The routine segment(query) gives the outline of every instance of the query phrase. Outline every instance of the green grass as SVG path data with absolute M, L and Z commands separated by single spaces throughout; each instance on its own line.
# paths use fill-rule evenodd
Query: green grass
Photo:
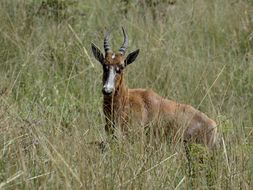
M 47 7 L 41 8 L 42 1 L 2 0 L 0 4 L 0 158 L 0 189 L 211 189 L 253 189 L 253 162 L 252 158 L 253 142 L 253 58 L 253 4 L 246 0 L 231 1 L 227 0 L 193 0 L 189 1 L 177 0 L 173 6 L 164 1 L 154 5 L 138 3 L 134 0 L 124 1 L 79 0 L 75 1 L 61 1 L 47 0 Z M 188 176 L 187 160 L 182 146 L 173 146 L 169 143 L 161 142 L 154 144 L 144 143 L 143 137 L 133 137 L 111 144 L 104 153 L 88 143 L 95 140 L 105 140 L 107 137 L 104 131 L 104 119 L 102 109 L 102 96 L 101 92 L 102 74 L 101 65 L 93 58 L 89 44 L 93 42 L 102 48 L 105 28 L 113 28 L 112 46 L 116 51 L 122 43 L 121 25 L 126 28 L 130 39 L 129 52 L 139 48 L 141 52 L 135 63 L 129 66 L 125 75 L 129 87 L 150 88 L 167 98 L 194 106 L 216 120 L 219 124 L 220 146 L 215 150 L 207 152 L 203 147 L 193 146 L 194 164 L 195 176 Z M 203 158 L 203 163 L 198 162 L 199 158 Z

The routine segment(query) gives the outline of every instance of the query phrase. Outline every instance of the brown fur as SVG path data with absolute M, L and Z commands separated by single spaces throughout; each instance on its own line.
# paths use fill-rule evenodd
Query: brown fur
M 217 124 L 211 119 L 203 113 L 188 105 L 178 103 L 163 98 L 151 90 L 143 89 L 128 89 L 124 82 L 123 72 L 116 75 L 116 81 L 115 90 L 110 96 L 104 95 L 104 101 L 103 106 L 106 122 L 105 130 L 110 134 L 114 133 L 116 127 L 118 128 L 126 134 L 132 126 L 140 126 L 145 127 L 152 123 L 159 124 L 155 130 L 163 130 L 163 135 L 167 136 L 178 137 L 188 142 L 194 142 L 203 144 L 211 148 L 215 144 L 217 129 Z M 125 58 L 121 53 L 116 54 L 113 60 L 111 52 L 105 55 L 106 65 L 114 65 L 123 67 Z M 134 123 L 132 122 L 140 124 L 138 125 L 131 125 Z

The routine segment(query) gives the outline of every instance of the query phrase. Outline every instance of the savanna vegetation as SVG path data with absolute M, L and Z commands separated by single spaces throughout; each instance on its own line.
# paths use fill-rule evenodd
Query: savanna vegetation
M 113 0 L 104 1 L 100 0 L 1 0 L 0 5 L 0 189 L 226 189 L 233 190 L 253 188 L 253 38 L 253 4 L 251 0 L 123 0 L 119 1 Z M 191 104 L 218 122 L 219 141 L 216 149 L 210 151 L 199 145 L 191 145 L 194 174 L 189 174 L 187 161 L 183 146 L 166 142 L 146 143 L 144 137 L 135 135 L 123 140 L 119 139 L 109 144 L 104 152 L 89 143 L 93 141 L 105 141 L 107 137 L 104 130 L 105 123 L 102 108 L 102 67 L 92 56 L 90 45 L 92 41 L 102 49 L 104 32 L 108 29 L 113 29 L 112 47 L 116 50 L 122 43 L 121 26 L 126 27 L 129 37 L 129 52 L 140 47 L 140 54 L 136 61 L 128 67 L 125 75 L 128 86 L 132 88 L 139 87 L 152 89 L 164 97 L 183 103 Z

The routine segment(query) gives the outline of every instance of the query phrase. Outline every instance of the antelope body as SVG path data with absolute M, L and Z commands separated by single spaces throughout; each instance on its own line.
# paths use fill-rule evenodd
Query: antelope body
M 103 87 L 102 91 L 104 95 L 103 108 L 106 122 L 105 129 L 109 134 L 114 134 L 115 130 L 119 129 L 125 133 L 128 133 L 132 126 L 140 126 L 145 128 L 150 124 L 154 124 L 155 128 L 154 131 L 161 134 L 166 137 L 169 136 L 175 138 L 176 136 L 182 139 L 186 142 L 193 142 L 200 143 L 210 148 L 215 144 L 217 129 L 217 124 L 211 119 L 208 116 L 189 105 L 182 104 L 169 100 L 163 98 L 151 90 L 145 89 L 129 89 L 124 82 L 124 70 L 126 66 L 134 62 L 139 53 L 139 49 L 136 50 L 129 54 L 125 57 L 126 50 L 128 45 L 128 37 L 123 27 L 124 42 L 118 52 L 114 53 L 111 49 L 109 43 L 109 33 L 106 33 L 104 40 L 104 44 L 105 56 L 92 42 L 92 50 L 95 57 L 103 66 Z

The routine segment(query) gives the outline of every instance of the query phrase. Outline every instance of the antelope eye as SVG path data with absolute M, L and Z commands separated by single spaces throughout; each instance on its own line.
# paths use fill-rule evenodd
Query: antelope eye
M 121 72 L 121 68 L 120 67 L 116 67 L 115 69 L 116 73 L 120 73 Z
M 105 64 L 104 69 L 108 71 L 109 70 L 109 66 L 107 64 L 106 66 Z

